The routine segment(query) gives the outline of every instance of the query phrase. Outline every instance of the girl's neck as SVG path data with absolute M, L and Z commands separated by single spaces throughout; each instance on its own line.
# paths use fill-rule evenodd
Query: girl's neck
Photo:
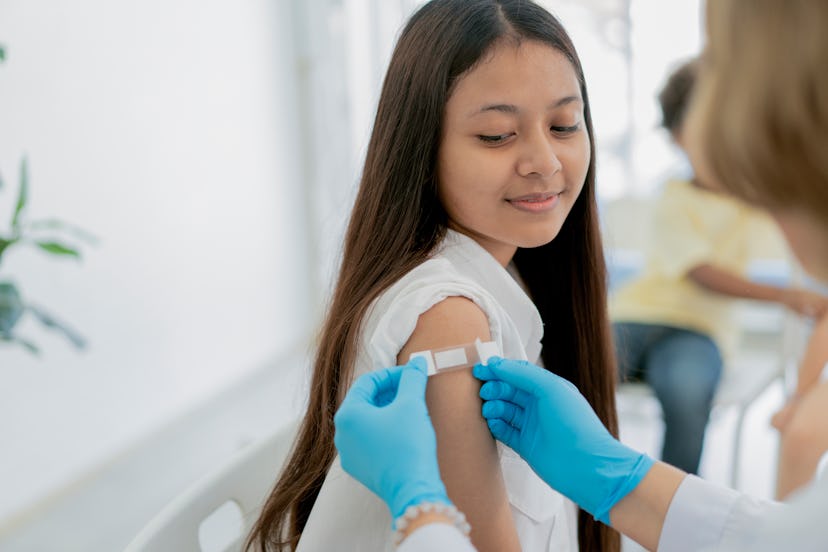
M 450 220 L 448 228 L 466 236 L 473 240 L 491 255 L 499 264 L 505 268 L 510 263 L 516 252 L 517 247 L 506 243 L 500 242 L 489 237 L 460 226 Z

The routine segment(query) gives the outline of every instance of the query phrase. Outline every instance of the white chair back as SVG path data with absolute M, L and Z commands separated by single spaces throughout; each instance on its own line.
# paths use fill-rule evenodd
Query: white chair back
M 826 452 L 821 458 L 818 464 L 816 475 L 817 479 L 824 479 L 828 477 L 828 452 Z
M 299 422 L 293 421 L 263 441 L 251 445 L 242 450 L 224 466 L 212 474 L 202 479 L 172 501 L 152 519 L 127 547 L 126 552 L 201 552 L 205 550 L 238 550 L 256 519 L 293 445 Z M 234 535 L 221 546 L 202 542 L 204 535 L 211 533 L 205 523 L 214 514 L 234 510 L 241 519 L 240 527 L 236 524 L 238 535 Z

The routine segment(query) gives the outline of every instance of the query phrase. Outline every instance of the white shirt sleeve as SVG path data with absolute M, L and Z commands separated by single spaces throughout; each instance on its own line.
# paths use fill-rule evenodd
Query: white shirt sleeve
M 755 550 L 766 552 L 773 550 L 792 550 L 807 552 L 825 552 L 828 548 L 828 529 L 825 518 L 828 511 L 828 478 L 823 471 L 821 479 L 797 493 L 785 507 L 770 519 L 763 518 L 757 541 L 760 545 Z
M 816 517 L 822 518 L 828 509 L 828 485 L 824 482 L 807 490 L 800 499 L 787 504 L 757 499 L 705 481 L 694 476 L 687 476 L 679 487 L 667 513 L 657 550 L 667 552 L 700 551 L 768 551 L 772 550 L 825 551 L 828 543 L 828 529 Z
M 735 491 L 708 483 L 697 477 L 689 475 L 682 482 L 673 498 L 664 521 L 659 542 L 658 550 L 673 552 L 713 550 L 721 540 L 728 520 L 741 495 Z
M 409 535 L 397 549 L 397 552 L 477 552 L 469 540 L 455 527 L 445 523 L 430 523 L 419 528 Z

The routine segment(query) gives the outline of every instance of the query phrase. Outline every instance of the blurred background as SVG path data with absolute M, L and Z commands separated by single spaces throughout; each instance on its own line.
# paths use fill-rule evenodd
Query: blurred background
M 14 335 L 41 350 L 37 355 L 18 342 L 0 342 L 0 550 L 118 550 L 169 500 L 240 448 L 267 435 L 302 410 L 307 355 L 336 267 L 340 241 L 355 189 L 383 74 L 402 23 L 421 2 L 410 0 L 146 0 L 142 2 L 26 0 L 0 1 L 0 150 L 0 231 L 7 232 L 18 209 L 19 184 L 25 175 L 29 189 L 21 221 L 58 219 L 83 230 L 47 225 L 39 230 L 40 243 L 61 243 L 81 257 L 23 242 L 8 248 L 0 260 L 0 282 L 13 283 L 27 305 L 43 307 L 87 342 L 82 350 L 26 310 L 15 324 Z M 668 175 L 687 166 L 662 129 L 656 95 L 669 70 L 700 51 L 702 12 L 699 0 L 544 0 L 570 32 L 582 58 L 593 108 L 602 210 L 643 209 Z M 767 415 L 782 402 L 783 388 L 776 377 L 795 359 L 797 333 L 781 313 L 746 309 L 746 341 L 768 347 L 760 356 L 773 359 L 774 384 L 762 384 L 759 410 L 742 439 L 751 452 L 741 487 L 768 496 L 772 487 L 774 436 L 767 428 Z M 647 230 L 632 210 L 607 218 L 607 240 L 614 281 L 635 272 Z M 736 414 L 714 419 L 710 438 L 720 452 L 703 461 L 710 478 L 728 481 Z M 754 266 L 762 278 L 783 280 L 796 277 L 776 236 L 768 236 Z M 624 434 L 635 443 L 657 452 L 658 412 L 622 414 Z

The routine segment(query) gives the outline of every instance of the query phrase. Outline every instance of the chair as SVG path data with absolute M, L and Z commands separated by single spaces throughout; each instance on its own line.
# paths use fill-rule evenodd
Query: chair
M 200 552 L 205 549 L 200 542 L 199 534 L 204 532 L 203 522 L 229 505 L 240 511 L 241 523 L 240 532 L 222 550 L 237 550 L 257 517 L 293 444 L 299 422 L 292 421 L 270 437 L 243 449 L 226 464 L 215 472 L 201 479 L 173 500 L 147 524 L 126 548 L 126 552 Z
M 713 402 L 713 414 L 725 408 L 735 408 L 737 415 L 733 436 L 731 462 L 729 474 L 729 486 L 736 489 L 738 485 L 741 459 L 742 432 L 746 415 L 751 405 L 775 382 L 784 378 L 786 364 L 782 357 L 775 361 L 751 363 L 750 359 L 738 360 L 726 366 Z M 629 382 L 618 385 L 617 392 L 620 412 L 629 411 L 628 405 L 639 407 L 645 404 L 657 408 L 657 401 L 650 387 L 646 383 Z

